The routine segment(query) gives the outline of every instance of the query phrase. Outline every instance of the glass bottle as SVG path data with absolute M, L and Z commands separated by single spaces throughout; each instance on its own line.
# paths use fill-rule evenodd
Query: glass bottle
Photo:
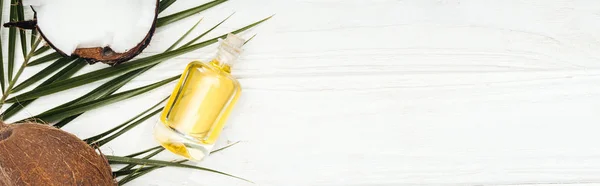
M 216 58 L 208 63 L 196 61 L 189 63 L 184 71 L 168 101 L 160 117 L 160 121 L 154 128 L 154 137 L 165 148 L 170 151 L 193 161 L 199 161 L 206 157 L 210 153 L 224 126 L 227 118 L 240 95 L 241 89 L 239 82 L 230 74 L 231 64 L 236 61 L 241 52 L 241 47 L 245 41 L 233 34 L 228 34 L 227 38 L 221 41 Z

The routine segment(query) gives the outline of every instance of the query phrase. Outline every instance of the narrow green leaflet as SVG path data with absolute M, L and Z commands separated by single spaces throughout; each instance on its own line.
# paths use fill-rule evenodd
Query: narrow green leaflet
M 50 49 L 52 48 L 49 46 L 43 46 L 38 49 L 36 50 L 35 51 L 33 55 L 36 56 L 45 52 L 49 50 Z
M 95 142 L 90 145 L 95 146 L 102 146 L 116 138 L 140 124 L 146 120 L 159 113 L 163 110 L 163 107 L 162 107 L 155 110 L 149 114 L 138 120 L 121 129 L 121 130 L 110 136 L 106 138 L 99 141 Z
M 154 170 L 165 167 L 166 166 L 152 166 L 148 167 L 143 167 L 138 169 L 132 170 L 128 170 L 113 172 L 113 175 L 116 177 L 127 175 L 126 177 L 120 180 L 119 179 L 118 185 L 122 185 L 129 182 Z M 187 161 L 188 160 L 179 160 L 177 161 L 172 162 L 174 163 L 183 163 Z
M 122 128 L 128 125 L 134 121 L 139 119 L 140 118 L 144 115 L 155 109 L 161 105 L 163 105 L 161 104 L 169 98 L 167 97 L 151 107 L 150 108 L 135 116 L 129 120 L 107 131 L 97 135 L 91 137 L 84 140 L 86 143 L 91 144 L 107 136 L 112 133 L 113 133 Z
M 251 41 L 251 40 L 255 38 L 256 34 L 254 34 L 254 35 L 249 38 L 249 39 L 244 42 L 244 45 Z
M 69 123 L 75 119 L 82 114 L 76 114 L 78 115 L 74 115 L 63 119 L 59 121 L 52 125 L 57 128 L 61 128 L 65 125 Z
M 8 78 L 7 78 L 9 82 L 12 81 L 13 77 L 13 73 L 15 62 L 15 57 L 16 37 L 16 28 L 12 27 L 10 27 L 8 37 L 9 41 L 8 46 L 8 67 L 7 74 Z M 17 4 L 16 0 L 11 0 L 10 9 L 9 8 L 10 12 L 9 14 L 10 16 L 9 20 L 12 21 L 17 21 L 17 8 L 16 4 Z
M 197 27 L 202 20 L 201 18 L 200 20 L 199 20 L 181 37 L 173 44 L 167 49 L 166 50 L 166 51 L 170 51 L 184 39 Z
M 4 92 L 2 97 L 0 99 L 0 108 L 6 103 L 5 101 L 8 97 L 10 94 L 12 89 L 15 85 L 19 78 L 22 73 L 27 66 L 27 64 L 31 58 L 33 54 L 33 51 L 30 51 L 25 57 L 24 55 L 24 59 L 20 66 L 15 75 L 15 78 L 10 81 L 8 85 L 8 86 Z M 41 41 L 41 37 L 38 37 L 38 38 L 34 43 L 32 48 L 34 48 L 38 46 Z
M 37 36 L 37 29 L 32 29 L 31 31 L 30 40 L 30 44 L 33 45 L 33 43 L 34 43 Z M 34 51 L 34 56 L 37 55 Z M 30 49 L 36 51 L 36 49 L 32 49 L 34 48 Z
M 38 81 L 46 77 L 52 73 L 68 64 L 72 61 L 76 59 L 74 58 L 60 58 L 50 65 L 32 76 L 13 88 L 12 91 L 13 93 L 21 90 L 28 87 Z
M 194 43 L 204 36 L 212 31 L 218 27 L 230 18 L 233 14 L 231 14 L 223 20 L 200 35 L 194 38 L 185 44 L 184 43 L 183 47 L 192 45 Z
M 85 63 L 83 63 L 79 60 L 76 60 L 48 79 L 42 83 L 41 84 L 40 86 L 46 85 L 59 80 L 66 79 L 70 77 L 81 69 L 85 66 Z M 3 112 L 2 115 L 5 119 L 7 119 L 13 116 L 25 107 L 34 101 L 35 99 L 34 100 L 30 100 L 16 103 L 11 105 L 8 109 Z
M 72 105 L 91 101 L 96 99 L 105 97 L 110 95 L 117 91 L 121 87 L 130 81 L 129 77 L 118 77 L 100 86 L 86 94 L 76 99 L 53 108 L 46 112 L 55 110 L 66 107 Z M 79 116 L 84 113 L 79 113 L 81 114 L 74 115 L 66 118 L 59 121 L 52 126 L 60 128 L 67 124 Z
M 22 50 L 23 57 L 27 56 L 27 49 L 28 45 L 27 44 L 26 31 L 22 29 L 19 29 L 19 33 Z M 22 2 L 22 0 L 19 0 L 17 3 L 17 17 L 18 21 L 24 21 L 24 10 Z M 33 45 L 33 42 L 30 44 Z
M 158 28 L 159 27 L 165 25 L 195 14 L 198 12 L 200 12 L 213 7 L 227 1 L 228 0 L 216 0 L 209 2 L 199 6 L 195 7 L 176 13 L 166 16 L 162 17 L 158 19 L 156 24 Z
M 54 52 L 49 54 L 32 61 L 27 65 L 29 66 L 33 66 L 37 65 L 54 60 L 64 57 L 62 55 L 56 52 Z
M 151 166 L 147 167 L 142 167 L 135 170 L 128 169 L 124 169 L 124 168 L 117 171 L 116 172 L 115 176 L 119 176 L 128 175 L 120 180 L 119 179 L 119 184 L 124 184 L 135 179 L 148 173 L 154 170 L 165 167 L 166 166 Z M 229 148 L 239 143 L 239 141 L 228 145 L 212 151 L 211 154 L 217 153 L 218 152 Z M 159 146 L 149 149 L 144 152 L 136 153 L 138 155 L 152 151 L 152 150 L 156 150 L 157 151 L 154 152 L 161 152 L 164 150 L 157 150 L 155 149 L 165 149 L 160 146 Z M 143 159 L 147 159 L 151 158 L 158 153 L 152 153 L 144 157 Z M 183 163 L 189 161 L 187 160 L 177 160 L 179 161 L 175 161 L 175 163 Z M 135 164 L 131 164 L 127 167 L 134 166 L 135 166 Z M 125 157 L 129 157 L 131 156 L 127 156 Z
M 164 147 L 160 146 L 157 146 L 150 148 L 136 153 L 125 156 L 126 157 L 135 157 L 149 152 L 152 151 L 159 149 L 161 149 Z
M 228 176 L 249 182 L 252 182 L 248 180 L 237 176 L 207 168 L 196 166 L 184 164 L 173 162 L 162 161 L 158 160 L 142 159 L 136 158 L 122 157 L 106 155 L 106 157 L 108 160 L 110 164 L 129 164 L 146 165 L 165 166 L 176 167 L 187 168 L 205 171 L 211 172 Z
M 140 69 L 154 65 L 166 60 L 204 47 L 217 42 L 221 38 L 225 38 L 227 34 L 222 35 L 203 42 L 174 50 L 135 60 L 120 65 L 115 67 L 102 69 L 91 72 L 65 80 L 61 81 L 45 86 L 39 91 L 30 91 L 19 95 L 7 100 L 7 102 L 24 101 L 62 91 L 76 87 L 110 77 Z M 235 34 L 251 28 L 267 20 L 272 17 L 267 17 L 267 18 L 231 32 Z
M 177 80 L 180 76 L 175 76 L 170 78 L 142 87 L 123 92 L 116 94 L 100 99 L 92 101 L 74 105 L 42 113 L 36 116 L 32 117 L 50 123 L 55 122 L 62 119 L 90 110 L 106 105 L 113 103 L 133 97 L 139 95 L 148 91 L 159 87 L 172 81 Z
M 175 2 L 177 1 L 175 0 L 162 0 L 161 2 L 160 0 L 159 7 L 159 13 L 160 13 L 169 7 Z
M 160 148 L 151 153 L 143 157 L 142 159 L 149 159 L 164 151 L 165 150 L 167 149 L 161 148 Z M 131 169 L 135 167 L 137 165 L 133 164 L 129 164 L 131 165 L 128 165 L 118 170 L 119 171 L 123 171 Z
M 231 147 L 241 142 L 239 141 L 232 143 L 225 146 L 212 151 L 211 150 L 211 154 L 212 154 L 222 151 Z
M 119 89 L 109 85 L 118 85 L 122 86 L 127 83 L 125 81 L 129 80 L 130 79 L 125 76 L 121 76 L 121 77 L 116 78 L 100 86 L 86 94 L 85 95 L 78 98 L 69 102 L 62 104 L 49 110 L 50 111 L 52 111 L 75 104 L 78 104 L 95 100 L 95 99 L 104 97 L 109 95 L 117 91 Z

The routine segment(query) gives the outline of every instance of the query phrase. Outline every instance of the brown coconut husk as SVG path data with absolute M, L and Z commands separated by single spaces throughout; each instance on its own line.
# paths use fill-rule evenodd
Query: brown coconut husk
M 72 134 L 47 125 L 33 123 L 11 124 L 10 125 L 0 122 L 0 185 L 12 186 L 21 185 L 54 185 L 58 186 L 67 185 L 117 185 L 113 176 L 111 168 L 107 160 L 93 148 Z

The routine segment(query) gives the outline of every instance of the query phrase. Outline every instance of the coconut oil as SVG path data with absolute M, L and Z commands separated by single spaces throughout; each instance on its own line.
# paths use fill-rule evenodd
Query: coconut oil
M 176 154 L 195 161 L 200 161 L 209 154 L 219 136 L 234 105 L 240 96 L 241 88 L 239 82 L 231 74 L 231 64 L 236 60 L 240 53 L 244 40 L 230 33 L 226 39 L 222 41 L 219 47 L 217 57 L 208 63 L 197 61 L 192 62 L 188 64 L 184 71 L 168 101 L 160 117 L 160 121 L 154 128 L 154 135 L 156 139 L 163 147 Z

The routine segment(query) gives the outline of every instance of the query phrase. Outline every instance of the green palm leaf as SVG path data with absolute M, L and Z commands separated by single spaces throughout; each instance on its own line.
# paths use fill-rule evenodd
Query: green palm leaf
M 16 28 L 12 27 L 9 30 L 8 41 L 9 39 L 8 48 L 8 68 L 7 73 L 9 83 L 11 80 L 12 82 L 15 59 L 16 36 Z M 10 21 L 17 21 L 17 13 L 16 0 L 11 0 L 9 18 Z
M 155 150 L 153 150 L 155 151 L 141 158 L 144 159 L 149 159 L 164 151 L 166 149 L 164 148 L 159 148 Z M 128 165 L 118 170 L 118 171 L 122 171 L 129 170 L 137 166 L 138 165 L 133 164 L 129 164 L 131 165 Z M 126 155 L 125 157 L 127 157 Z
M 124 184 L 157 169 L 165 167 L 166 166 L 148 166 L 150 167 L 145 167 L 139 168 L 130 173 L 125 177 L 123 179 L 119 180 L 119 184 Z M 153 150 L 156 151 L 144 157 L 143 158 L 143 159 L 147 159 L 151 158 L 157 154 L 158 153 L 162 152 L 164 148 L 160 147 L 162 146 L 158 146 L 135 154 L 140 155 L 149 152 Z M 212 151 L 211 154 L 213 154 L 231 147 L 239 143 L 239 141 L 228 145 Z M 130 169 L 135 167 L 134 163 L 129 165 L 117 171 L 122 171 L 121 174 L 125 173 L 125 171 L 130 171 L 132 170 Z M 187 160 L 180 160 L 176 161 L 173 162 L 177 163 L 183 163 L 189 161 Z M 129 169 L 124 169 L 126 168 L 131 168 Z M 129 157 L 131 156 L 127 156 L 125 157 Z
M 135 157 L 149 152 L 152 151 L 159 149 L 163 149 L 163 147 L 161 146 L 156 146 L 151 148 L 135 153 L 125 156 L 126 157 Z
M 200 43 L 181 48 L 171 51 L 131 61 L 115 67 L 102 69 L 91 72 L 65 80 L 61 81 L 45 86 L 39 91 L 32 91 L 24 93 L 6 101 L 9 102 L 23 101 L 37 98 L 43 96 L 62 91 L 76 87 L 110 77 L 140 69 L 154 65 L 166 60 L 201 48 L 217 42 L 221 38 L 225 38 L 226 34 L 205 41 Z M 268 17 L 256 22 L 234 31 L 232 33 L 238 33 L 251 28 L 267 20 L 272 17 Z
M 167 97 L 151 107 L 150 108 L 135 116 L 129 120 L 107 131 L 97 135 L 88 138 L 84 140 L 82 140 L 89 144 L 90 144 L 94 143 L 103 138 L 115 132 L 120 129 L 129 125 L 134 121 L 137 120 L 139 121 L 142 116 L 146 114 L 160 106 L 162 103 L 168 99 L 168 97 Z M 135 155 L 134 155 L 132 156 L 137 156 Z
M 51 47 L 47 45 L 48 46 L 43 46 L 36 50 L 35 51 L 33 55 L 36 56 L 45 52 L 49 50 L 50 48 L 51 50 Z
M 15 78 L 10 81 L 7 88 L 6 89 L 3 93 L 2 97 L 0 99 L 0 109 L 4 104 L 6 99 L 10 94 L 12 90 L 12 89 L 18 80 L 20 76 L 26 67 L 33 54 L 33 51 L 30 51 L 25 57 L 24 55 L 24 59 L 22 63 L 15 76 Z M 41 41 L 41 37 L 38 37 L 38 38 L 34 43 L 32 48 L 34 48 L 38 46 Z
M 33 66 L 48 62 L 54 60 L 61 58 L 67 58 L 65 57 L 64 57 L 60 54 L 56 52 L 54 52 L 49 54 L 48 54 L 44 56 L 32 61 L 27 65 L 32 66 Z M 35 55 L 35 52 L 34 53 Z
M 49 84 L 53 82 L 69 78 L 70 77 L 81 69 L 85 66 L 85 63 L 81 63 L 84 61 L 82 60 L 76 60 L 60 71 L 39 85 L 41 86 Z M 11 117 L 15 114 L 34 101 L 35 99 L 31 100 L 30 100 L 17 103 L 13 104 L 6 110 L 2 113 L 3 119 L 7 119 Z M 63 65 L 65 64 L 60 64 Z
M 27 54 L 27 43 L 26 34 L 25 30 L 19 29 L 19 33 L 22 50 L 23 57 L 25 57 Z M 17 7 L 17 20 L 19 21 L 23 21 L 24 19 L 24 10 L 23 5 L 21 0 L 19 0 L 16 5 Z M 33 41 L 31 44 L 33 45 Z
M 177 167 L 193 169 L 211 172 L 224 175 L 242 180 L 249 182 L 251 182 L 249 180 L 223 172 L 207 168 L 179 163 L 156 160 L 144 159 L 136 158 L 122 157 L 106 155 L 106 157 L 108 160 L 110 164 L 128 164 L 147 165 L 162 166 Z M 121 172 L 116 171 L 114 175 L 125 175 Z M 130 173 L 133 172 L 132 170 Z
M 230 18 L 233 14 L 230 14 L 230 15 L 221 21 L 217 24 L 212 27 L 211 28 L 200 35 L 194 38 L 182 46 L 183 47 L 189 46 L 191 45 L 203 37 L 207 34 L 209 33 L 218 27 Z
M 184 39 L 197 27 L 202 20 L 203 19 L 199 19 L 189 30 L 188 28 L 188 31 L 173 44 L 167 49 L 166 50 L 166 51 L 170 51 L 175 47 Z
M 159 13 L 160 13 L 169 7 L 175 2 L 177 1 L 175 0 L 162 0 L 161 2 L 160 0 L 159 7 Z
M 154 111 L 140 119 L 130 124 L 122 129 L 116 133 L 106 138 L 96 142 L 94 142 L 90 145 L 97 146 L 102 146 L 116 138 L 140 124 L 146 120 L 159 113 L 163 110 L 163 107 L 159 108 L 154 110 Z
M 71 105 L 76 104 L 87 102 L 108 96 L 116 92 L 119 88 L 123 86 L 133 78 L 128 76 L 123 77 L 123 76 L 114 79 L 100 86 L 86 94 L 76 99 L 66 103 L 60 105 L 49 110 L 50 111 L 66 107 Z M 55 127 L 60 128 L 67 124 L 83 113 L 79 113 L 81 114 L 74 115 L 61 120 L 54 124 Z
M 17 92 L 33 84 L 39 80 L 44 78 L 67 64 L 68 64 L 74 60 L 76 59 L 74 58 L 60 58 L 50 65 L 32 76 L 24 81 L 20 84 L 16 86 L 12 89 L 12 92 Z M 79 60 L 77 61 L 81 62 L 83 61 Z
M 35 40 L 37 36 L 37 31 L 36 29 L 32 29 L 31 32 L 30 39 L 30 41 L 31 47 L 35 41 Z M 36 49 L 32 49 L 34 48 L 30 49 L 35 51 Z M 34 51 L 34 57 L 36 54 Z
M 145 167 L 134 170 L 128 169 L 130 170 L 125 170 L 118 172 L 114 172 L 112 173 L 116 176 L 128 175 L 122 179 L 118 181 L 118 184 L 122 185 L 131 181 L 148 173 L 157 169 L 165 167 L 166 166 L 151 166 L 149 167 Z M 177 160 L 179 161 L 174 161 L 174 163 L 183 163 L 187 161 L 188 160 Z
M 55 122 L 62 119 L 90 110 L 106 105 L 113 103 L 133 97 L 139 95 L 148 91 L 159 87 L 172 81 L 179 79 L 179 75 L 152 84 L 127 91 L 116 94 L 100 99 L 92 101 L 74 105 L 58 109 L 45 112 L 31 118 L 39 119 L 48 123 Z

